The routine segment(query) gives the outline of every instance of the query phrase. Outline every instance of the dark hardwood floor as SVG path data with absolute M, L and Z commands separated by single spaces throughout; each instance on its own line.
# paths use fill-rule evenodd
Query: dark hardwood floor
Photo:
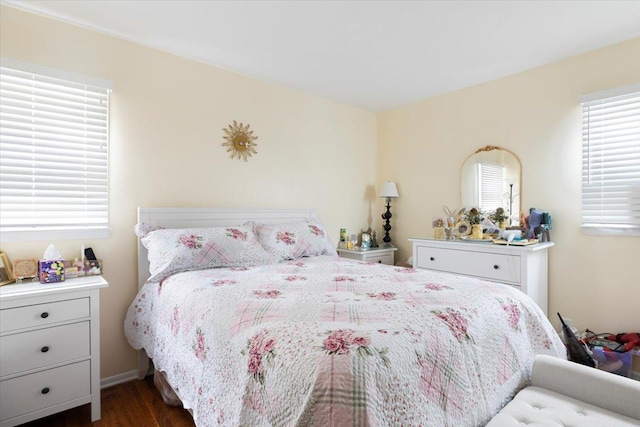
M 101 396 L 102 408 L 102 419 L 94 423 L 90 422 L 90 405 L 85 405 L 29 423 L 21 425 L 23 427 L 124 427 L 128 426 L 153 427 L 193 427 L 194 423 L 189 412 L 181 407 L 170 407 L 165 405 L 159 393 L 153 385 L 153 377 L 149 376 L 144 381 L 133 381 L 118 385 L 102 390 Z

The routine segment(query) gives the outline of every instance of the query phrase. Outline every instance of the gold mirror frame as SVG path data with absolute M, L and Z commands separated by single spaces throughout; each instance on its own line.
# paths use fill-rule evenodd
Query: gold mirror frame
M 512 207 L 513 212 L 508 212 L 512 222 L 518 221 L 520 213 L 522 210 L 522 167 L 521 162 L 517 155 L 510 150 L 497 146 L 488 145 L 477 150 L 465 159 L 460 170 L 461 188 L 461 206 L 466 207 L 478 206 L 477 198 L 473 195 L 468 195 L 468 193 L 478 193 L 470 189 L 474 187 L 473 169 L 475 165 L 482 161 L 489 161 L 496 164 L 504 165 L 507 169 L 507 177 L 505 178 L 506 208 Z M 510 200 L 508 195 L 511 191 Z M 508 186 L 513 183 L 512 187 Z

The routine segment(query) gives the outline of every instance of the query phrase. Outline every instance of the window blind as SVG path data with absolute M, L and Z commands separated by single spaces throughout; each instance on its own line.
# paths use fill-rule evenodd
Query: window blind
M 607 234 L 621 233 L 640 234 L 640 84 L 587 95 L 581 98 L 583 114 L 582 134 L 583 138 L 582 171 L 582 228 L 588 232 L 600 232 Z
M 503 207 L 503 197 L 504 189 L 503 187 L 505 170 L 505 166 L 487 163 L 481 163 L 478 165 L 479 169 L 479 206 L 482 211 L 494 211 L 499 207 Z
M 95 228 L 108 228 L 108 127 L 110 82 L 3 59 L 0 65 L 0 227 L 2 233 L 30 230 L 61 230 Z

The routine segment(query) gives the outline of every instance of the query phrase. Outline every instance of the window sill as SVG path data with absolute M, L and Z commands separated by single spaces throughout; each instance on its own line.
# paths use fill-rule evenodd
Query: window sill
M 617 236 L 624 237 L 640 237 L 640 228 L 625 228 L 619 227 L 597 226 L 582 226 L 582 232 L 587 235 Z
M 0 231 L 0 241 L 5 242 L 45 241 L 49 242 L 59 240 L 79 240 L 105 238 L 109 237 L 109 227 L 100 227 L 90 228 L 55 229 L 38 229 L 26 230 L 4 231 Z

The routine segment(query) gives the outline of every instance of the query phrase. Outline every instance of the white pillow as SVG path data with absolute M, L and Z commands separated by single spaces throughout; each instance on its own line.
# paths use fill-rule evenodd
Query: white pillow
M 172 229 L 154 229 L 146 224 L 138 224 L 135 228 L 136 235 L 140 238 L 141 243 L 147 248 L 150 265 L 150 275 L 149 282 L 158 282 L 169 276 L 178 272 L 219 267 L 243 267 L 275 263 L 276 259 L 267 253 L 258 241 L 251 226 Z
M 338 255 L 323 225 L 317 221 L 311 221 L 309 222 L 303 222 L 276 224 L 255 224 L 254 228 L 259 241 L 268 253 L 281 261 L 289 260 L 307 256 L 326 255 Z

